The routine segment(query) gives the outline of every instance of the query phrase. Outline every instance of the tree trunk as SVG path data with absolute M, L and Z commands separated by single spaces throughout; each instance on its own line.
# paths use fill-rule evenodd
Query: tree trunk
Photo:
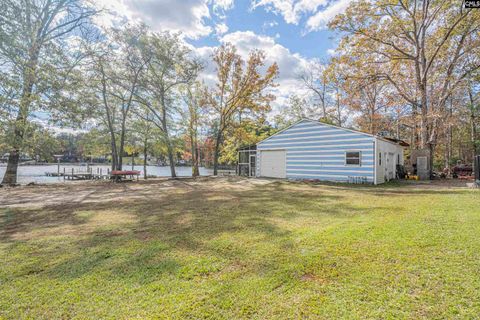
M 35 43 L 31 48 L 30 58 L 23 74 L 23 83 L 24 87 L 21 98 L 20 105 L 14 126 L 14 134 L 11 153 L 8 160 L 6 171 L 1 184 L 4 185 L 15 185 L 17 182 L 17 173 L 19 161 L 21 153 L 21 149 L 27 124 L 27 119 L 29 112 L 29 107 L 31 103 L 34 81 L 35 83 L 35 72 L 37 67 L 38 61 L 39 48 Z
M 477 135 L 475 116 L 473 111 L 472 109 L 471 120 L 471 140 L 473 155 L 473 162 L 475 157 L 479 152 L 478 147 L 476 139 Z
M 420 133 L 420 148 L 423 149 L 427 147 L 428 139 L 428 134 L 427 113 L 426 106 L 422 105 L 421 108 L 421 114 Z
M 218 174 L 218 163 L 220 152 L 220 147 L 222 138 L 222 134 L 220 130 L 219 131 L 216 137 L 214 153 L 214 164 L 213 162 L 214 172 L 213 171 L 214 176 L 217 176 Z
M 122 121 L 122 125 L 120 137 L 120 146 L 118 151 L 118 155 L 117 170 L 122 170 L 123 166 L 124 145 L 125 143 L 125 130 L 126 132 L 125 123 L 126 119 L 124 118 Z
M 451 164 L 452 150 L 452 139 L 453 137 L 452 130 L 453 132 L 451 124 L 449 123 L 447 127 L 447 131 L 445 157 L 445 167 L 448 168 L 449 168 Z
M 191 150 L 192 158 L 192 177 L 196 177 L 200 175 L 199 172 L 199 162 L 198 147 L 197 132 L 198 128 L 197 123 L 197 109 L 193 106 L 191 106 L 190 111 L 190 116 L 191 118 L 189 131 L 190 131 Z
M 21 153 L 21 149 L 20 147 L 23 140 L 26 123 L 26 118 L 22 109 L 22 107 L 19 111 L 15 124 L 14 133 L 13 145 L 9 155 L 6 171 L 1 184 L 4 185 L 17 185 L 17 171 Z
M 174 156 L 174 152 L 173 147 L 171 143 L 170 138 L 168 134 L 168 130 L 165 116 L 162 120 L 162 124 L 165 138 L 165 141 L 167 145 L 167 149 L 169 161 L 169 164 L 171 172 L 171 177 L 174 178 L 176 177 L 175 167 Z
M 124 147 L 122 141 L 120 143 L 120 147 L 117 153 L 117 157 L 116 170 L 122 170 L 123 166 L 123 159 L 124 151 L 123 153 Z
M 162 113 L 161 125 L 162 123 L 162 129 L 164 134 L 165 142 L 167 146 L 168 157 L 169 159 L 169 164 L 171 172 L 171 176 L 172 178 L 176 178 L 175 166 L 174 159 L 174 151 L 170 139 L 168 132 L 167 119 L 167 114 L 166 107 L 167 109 L 165 98 L 165 92 L 162 87 L 159 95 L 162 109 L 161 111 Z
M 429 174 L 431 180 L 433 177 L 433 172 L 434 158 L 435 148 L 435 144 L 429 142 L 428 147 L 430 155 L 429 160 Z
M 401 125 L 400 120 L 400 115 L 397 115 L 396 128 L 396 139 L 400 139 L 400 129 Z
M 413 127 L 411 139 L 411 149 L 418 149 L 419 144 L 418 129 L 418 107 L 416 103 L 415 103 L 413 104 L 412 105 L 412 113 Z
M 192 176 L 195 177 L 196 177 L 200 176 L 199 169 L 198 153 L 198 149 L 195 145 L 195 152 L 194 150 L 195 155 L 195 159 L 193 165 L 192 172 Z
M 340 95 L 338 87 L 336 90 L 336 101 L 337 117 L 338 117 L 337 122 L 337 124 L 340 128 L 342 125 L 341 113 L 340 106 Z
M 168 156 L 169 160 L 169 164 L 171 172 L 171 177 L 174 178 L 176 177 L 175 167 L 174 156 L 174 152 L 173 147 L 170 140 L 166 123 L 166 119 L 165 118 L 162 120 L 162 124 L 164 133 L 165 140 L 167 147 Z
M 420 139 L 420 148 L 423 149 L 428 148 L 430 152 L 429 163 L 429 175 L 431 179 L 433 176 L 432 171 L 433 173 L 434 152 L 435 148 L 432 129 L 428 122 L 428 111 L 427 86 L 427 82 L 424 78 L 419 87 L 421 98 L 421 116 Z
M 147 145 L 148 142 L 146 138 L 144 141 L 144 146 L 143 150 L 144 156 L 143 164 L 144 178 L 145 180 L 148 179 L 147 170 L 147 154 L 148 150 Z
M 325 121 L 327 118 L 327 113 L 325 99 L 326 89 L 326 85 L 325 81 L 322 81 L 322 92 L 321 97 L 322 111 L 323 117 L 321 118 Z
M 428 112 L 429 108 L 428 106 L 427 83 L 426 77 L 421 77 L 417 76 L 417 87 L 419 91 L 420 97 L 420 110 L 421 114 L 420 133 L 420 149 L 424 149 L 428 147 L 430 148 L 429 144 L 429 133 Z M 422 69 L 420 70 L 425 70 L 425 65 L 426 61 L 422 60 Z M 433 157 L 432 153 L 429 157 Z
M 102 77 L 101 79 L 102 89 L 102 99 L 106 114 L 108 127 L 110 135 L 111 155 L 112 159 L 111 166 L 111 171 L 117 170 L 118 156 L 116 139 L 115 135 L 114 126 L 108 102 L 107 95 L 106 77 L 104 71 L 103 66 L 100 62 L 101 73 Z
M 198 153 L 198 149 L 196 139 L 193 133 L 190 138 L 191 140 L 191 144 L 192 164 L 192 176 L 195 177 L 199 176 L 199 172 Z
M 10 151 L 10 155 L 9 155 L 7 167 L 1 184 L 4 185 L 15 185 L 17 182 L 17 172 L 20 155 L 20 154 L 19 150 L 15 150 Z
M 479 147 L 476 140 L 477 139 L 476 120 L 477 122 L 476 115 L 476 111 L 477 107 L 475 105 L 471 88 L 468 92 L 469 96 L 470 104 L 470 137 L 472 150 L 472 154 L 473 168 L 475 167 L 475 156 L 479 154 L 480 152 Z
M 373 136 L 375 133 L 375 129 L 374 122 L 375 112 L 374 108 L 375 107 L 371 108 L 370 119 L 370 132 Z
M 116 149 L 112 142 L 111 147 L 111 171 L 116 170 L 117 157 L 115 149 Z
M 174 178 L 176 177 L 175 166 L 173 150 L 173 148 L 168 138 L 167 139 L 167 146 L 169 162 L 171 173 L 171 177 Z

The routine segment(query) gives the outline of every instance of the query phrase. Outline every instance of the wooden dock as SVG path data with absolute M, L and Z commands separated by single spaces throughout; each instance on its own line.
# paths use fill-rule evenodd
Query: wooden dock
M 93 180 L 110 179 L 110 175 L 103 175 L 91 173 L 65 173 L 67 174 L 63 175 L 64 180 Z
M 102 168 L 97 168 L 95 173 L 91 168 L 87 168 L 87 170 L 77 170 L 76 172 L 74 168 L 70 170 L 66 170 L 66 168 L 63 168 L 63 172 L 57 171 L 59 172 L 45 172 L 45 175 L 49 177 L 63 177 L 64 180 L 107 180 L 111 178 L 110 170 L 107 168 L 107 174 L 104 174 Z
M 57 172 L 45 172 L 45 175 L 49 177 L 63 177 L 64 180 L 109 180 L 117 182 L 129 181 L 133 181 L 135 178 L 138 182 L 140 171 L 132 170 L 127 170 L 121 171 L 117 170 L 111 171 L 108 168 L 105 175 L 102 168 L 98 168 L 94 171 L 91 167 L 87 167 L 86 170 L 77 169 L 77 172 L 74 167 L 69 170 L 63 167 L 63 172 L 61 172 L 59 167 Z

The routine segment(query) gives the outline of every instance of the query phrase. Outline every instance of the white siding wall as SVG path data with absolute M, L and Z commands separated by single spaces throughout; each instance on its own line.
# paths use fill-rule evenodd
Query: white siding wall
M 388 165 L 393 166 L 393 178 L 395 178 L 396 164 L 400 164 L 403 165 L 404 163 L 403 147 L 397 144 L 383 140 L 379 138 L 375 138 L 376 140 L 376 150 L 375 159 L 376 173 L 375 177 L 377 185 L 383 183 L 391 177 L 389 171 Z M 381 158 L 381 164 L 379 159 Z M 397 161 L 400 160 L 400 162 Z
M 370 135 L 320 123 L 316 121 L 304 120 L 291 127 L 257 144 L 257 176 L 262 176 L 261 169 L 261 158 L 262 150 L 272 150 L 279 149 L 286 150 L 286 173 L 288 179 L 314 179 L 330 181 L 339 181 L 348 182 L 350 177 L 365 177 L 369 183 L 374 183 L 374 137 Z M 345 155 L 346 151 L 361 151 L 361 162 L 360 166 L 345 165 Z

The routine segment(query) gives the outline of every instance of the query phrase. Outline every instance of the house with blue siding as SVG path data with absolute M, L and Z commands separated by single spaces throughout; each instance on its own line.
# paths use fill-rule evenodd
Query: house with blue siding
M 310 179 L 343 182 L 380 184 L 395 178 L 397 164 L 403 165 L 403 147 L 401 142 L 390 139 L 307 119 L 302 120 L 258 143 L 256 147 L 256 155 L 254 160 L 256 177 L 267 177 L 293 179 Z

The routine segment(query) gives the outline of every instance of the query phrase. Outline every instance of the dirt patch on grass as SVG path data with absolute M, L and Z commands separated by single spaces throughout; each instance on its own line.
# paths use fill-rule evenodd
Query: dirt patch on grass
M 219 178 L 177 179 L 178 180 L 161 179 L 128 183 L 86 182 L 69 184 L 28 186 L 4 189 L 0 196 L 0 238 L 15 240 L 37 239 L 48 237 L 90 234 L 102 229 L 121 230 L 131 224 L 161 219 L 171 224 L 171 230 L 182 230 L 189 227 L 194 221 L 192 210 L 200 213 L 209 211 L 208 204 L 238 201 L 235 193 L 253 189 L 261 181 L 236 177 Z M 260 183 L 267 184 L 275 181 L 265 180 Z
M 37 215 L 35 219 L 29 219 L 29 212 L 20 212 L 15 223 L 10 225 L 5 234 L 10 236 L 12 240 L 22 240 L 41 239 L 55 237 L 75 236 L 76 237 L 94 233 L 100 231 L 115 231 L 122 232 L 122 230 L 137 221 L 137 217 L 130 213 L 116 209 L 114 210 L 78 211 L 73 211 L 67 219 L 60 224 L 52 219 L 47 218 L 39 219 Z M 52 213 L 53 217 L 56 214 Z
M 328 280 L 318 276 L 311 273 L 307 273 L 301 276 L 301 280 L 307 282 L 314 282 L 320 284 L 324 284 L 328 283 Z
M 248 179 L 237 177 L 226 177 L 212 178 L 202 177 L 200 178 L 185 178 L 173 180 L 169 179 L 158 179 L 126 183 L 114 183 L 102 181 L 89 182 L 67 183 L 52 185 L 23 186 L 11 188 L 4 188 L 0 194 L 0 207 L 24 207 L 35 208 L 47 206 L 71 205 L 96 202 L 121 201 L 139 201 L 162 197 L 169 195 L 185 193 L 193 191 L 242 191 L 249 190 L 258 185 L 272 184 L 276 180 L 258 179 Z

